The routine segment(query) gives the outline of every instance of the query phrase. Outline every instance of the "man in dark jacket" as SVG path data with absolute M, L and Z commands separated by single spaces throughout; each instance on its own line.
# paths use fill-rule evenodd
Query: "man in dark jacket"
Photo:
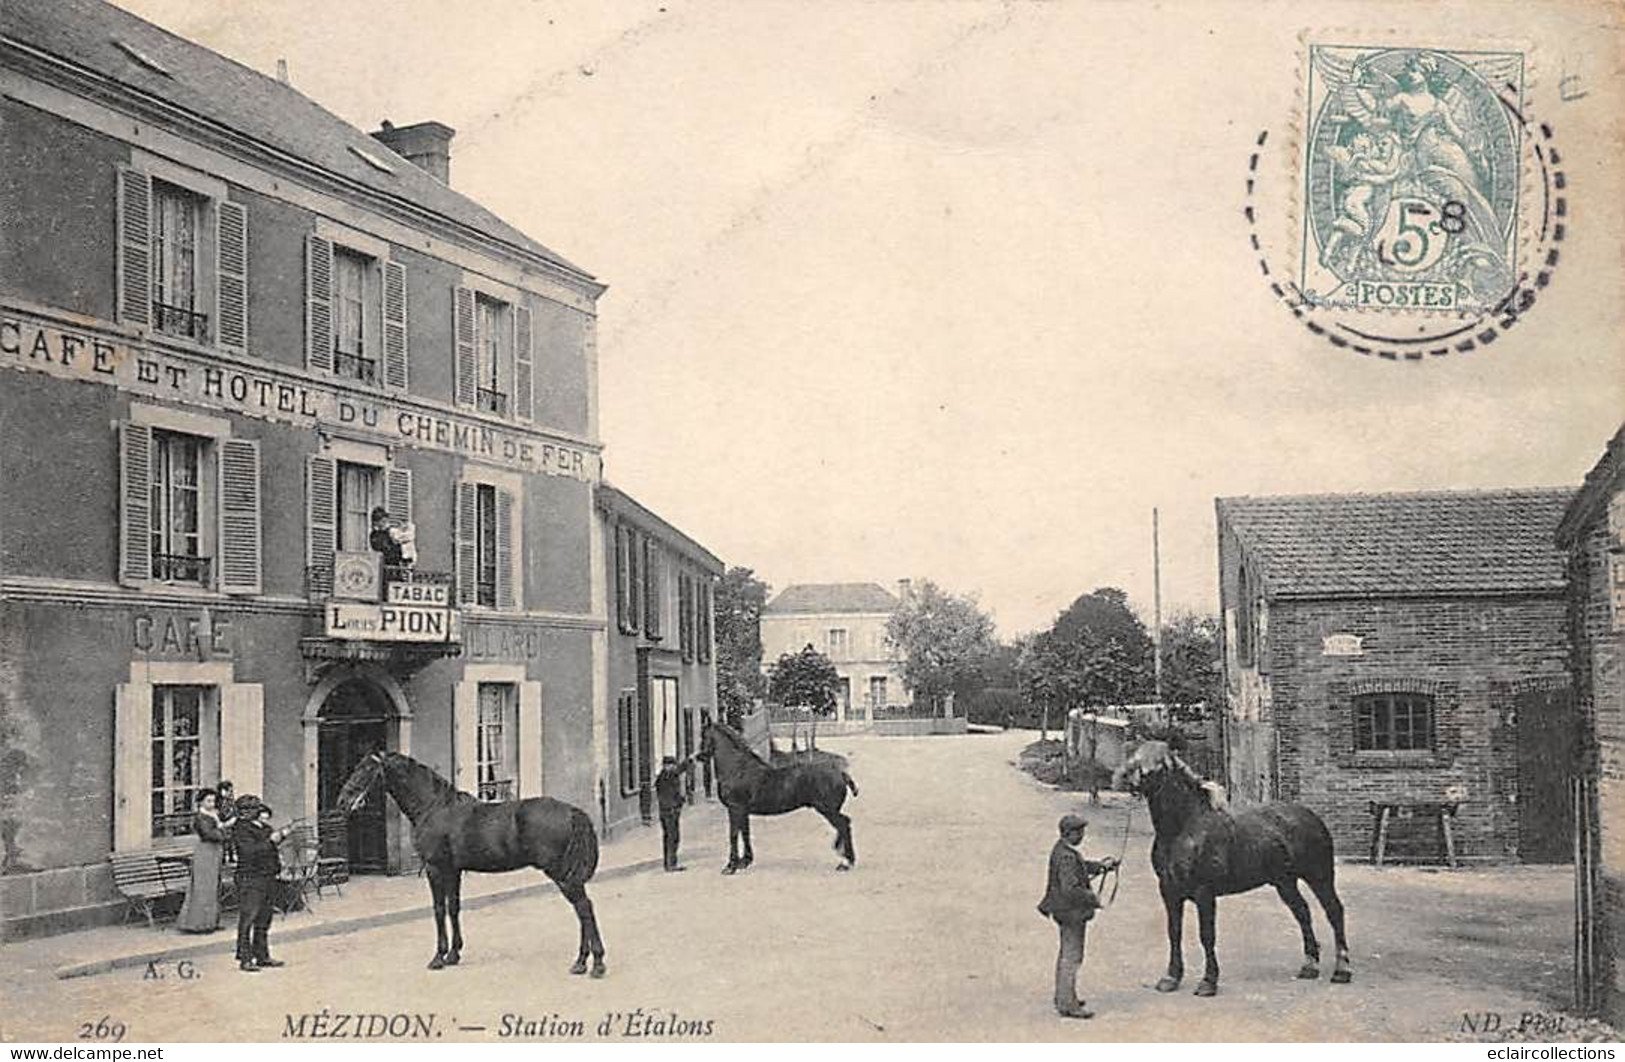
M 288 834 L 288 827 L 277 831 L 271 827 L 272 809 L 253 796 L 246 795 L 237 800 L 238 822 L 234 829 L 238 855 L 236 878 L 239 907 L 239 918 L 236 953 L 240 969 L 245 972 L 257 972 L 262 968 L 283 966 L 285 962 L 271 958 L 268 949 L 268 932 L 272 919 L 272 899 L 281 867 L 277 844 Z
M 1083 840 L 1087 821 L 1079 815 L 1068 814 L 1059 821 L 1060 838 L 1050 852 L 1046 892 L 1038 908 L 1040 913 L 1053 919 L 1059 927 L 1060 944 L 1055 969 L 1054 1006 L 1064 1018 L 1089 1018 L 1094 1015 L 1076 995 L 1076 977 L 1084 957 L 1085 928 L 1101 904 L 1089 883 L 1092 877 L 1117 865 L 1119 861 L 1111 856 L 1099 862 L 1085 859 L 1076 850 Z
M 687 870 L 678 861 L 678 849 L 680 841 L 680 816 L 685 801 L 684 784 L 684 773 L 692 762 L 693 757 L 689 757 L 680 762 L 672 755 L 665 755 L 655 781 L 655 786 L 662 832 L 664 869 L 668 872 Z

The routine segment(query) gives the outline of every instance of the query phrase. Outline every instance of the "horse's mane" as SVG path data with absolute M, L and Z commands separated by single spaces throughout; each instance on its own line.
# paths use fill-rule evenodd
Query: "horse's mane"
M 394 763 L 408 776 L 408 780 L 419 783 L 413 788 L 427 791 L 424 807 L 475 799 L 470 795 L 457 790 L 453 784 L 438 774 L 433 768 L 402 753 L 388 752 L 386 756 L 387 760 Z M 421 810 L 414 808 L 409 813 L 410 818 Z
M 752 757 L 765 766 L 773 765 L 753 749 L 741 733 L 725 722 L 715 721 L 710 724 L 712 729 L 728 739 L 737 750 Z

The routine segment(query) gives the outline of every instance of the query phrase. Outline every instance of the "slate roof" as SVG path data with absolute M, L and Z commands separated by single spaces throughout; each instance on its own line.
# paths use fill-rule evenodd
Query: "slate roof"
M 1565 559 L 1554 541 L 1558 523 L 1575 494 L 1573 487 L 1505 490 L 1219 498 L 1215 504 L 1219 522 L 1232 529 L 1257 567 L 1267 596 L 1326 597 L 1378 595 L 1395 596 L 1559 592 L 1565 588 Z
M 653 530 L 666 538 L 668 542 L 682 547 L 695 559 L 714 574 L 721 575 L 726 570 L 723 562 L 701 544 L 637 501 L 624 491 L 606 482 L 600 482 L 595 488 L 600 503 L 608 510 L 625 514 L 648 530 Z
M 900 604 L 896 597 L 875 583 L 833 583 L 829 584 L 792 584 L 786 587 L 765 606 L 763 614 L 802 613 L 892 613 Z
M 292 88 L 100 0 L 5 0 L 0 32 L 6 37 L 82 66 L 350 180 L 388 197 L 406 200 L 489 237 L 546 259 L 586 280 L 591 276 L 467 197 L 455 191 Z M 358 149 L 390 165 L 392 173 L 381 172 L 357 154 Z

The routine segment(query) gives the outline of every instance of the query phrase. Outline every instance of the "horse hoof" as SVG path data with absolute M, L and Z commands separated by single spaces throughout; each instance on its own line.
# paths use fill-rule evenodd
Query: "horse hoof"
M 853 867 L 849 864 L 845 863 L 837 864 L 835 870 L 843 872 L 850 871 Z
M 720 872 L 725 875 L 731 875 L 736 874 L 739 868 L 733 865 L 728 865 Z
M 569 973 L 573 975 L 582 975 L 586 973 L 588 968 L 585 960 L 580 960 L 573 964 L 569 969 Z
M 1194 995 L 1201 997 L 1211 997 L 1217 995 L 1217 987 L 1216 983 L 1205 980 L 1200 982 L 1195 990 Z
M 1352 971 L 1347 969 L 1339 969 L 1334 972 L 1331 978 L 1331 982 L 1337 984 L 1346 984 L 1352 982 Z
M 1296 975 L 1298 979 L 1311 980 L 1318 979 L 1320 972 L 1318 965 L 1310 963 L 1305 963 L 1300 969 Z
M 438 970 L 443 968 L 446 964 L 441 955 L 437 955 L 428 963 L 427 968 L 431 970 Z
M 456 966 L 460 961 L 460 953 L 454 951 L 446 954 L 444 958 L 444 966 Z
M 590 976 L 594 979 L 601 979 L 606 976 L 607 970 L 603 963 L 598 963 L 593 966 Z
M 1172 992 L 1178 989 L 1181 983 L 1181 979 L 1165 976 L 1156 983 L 1155 988 L 1157 991 L 1165 993 Z

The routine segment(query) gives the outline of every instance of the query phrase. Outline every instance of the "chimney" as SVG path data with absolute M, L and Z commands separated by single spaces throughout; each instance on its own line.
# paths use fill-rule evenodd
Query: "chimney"
M 288 65 L 286 58 L 278 58 L 276 62 L 276 78 L 280 83 L 291 86 Z
M 897 596 L 901 602 L 906 603 L 912 598 L 912 580 L 907 578 L 897 579 Z
M 449 185 L 450 143 L 456 130 L 435 121 L 422 122 L 403 127 L 396 127 L 388 120 L 384 120 L 380 129 L 370 134 L 396 154 L 426 171 L 443 183 Z

